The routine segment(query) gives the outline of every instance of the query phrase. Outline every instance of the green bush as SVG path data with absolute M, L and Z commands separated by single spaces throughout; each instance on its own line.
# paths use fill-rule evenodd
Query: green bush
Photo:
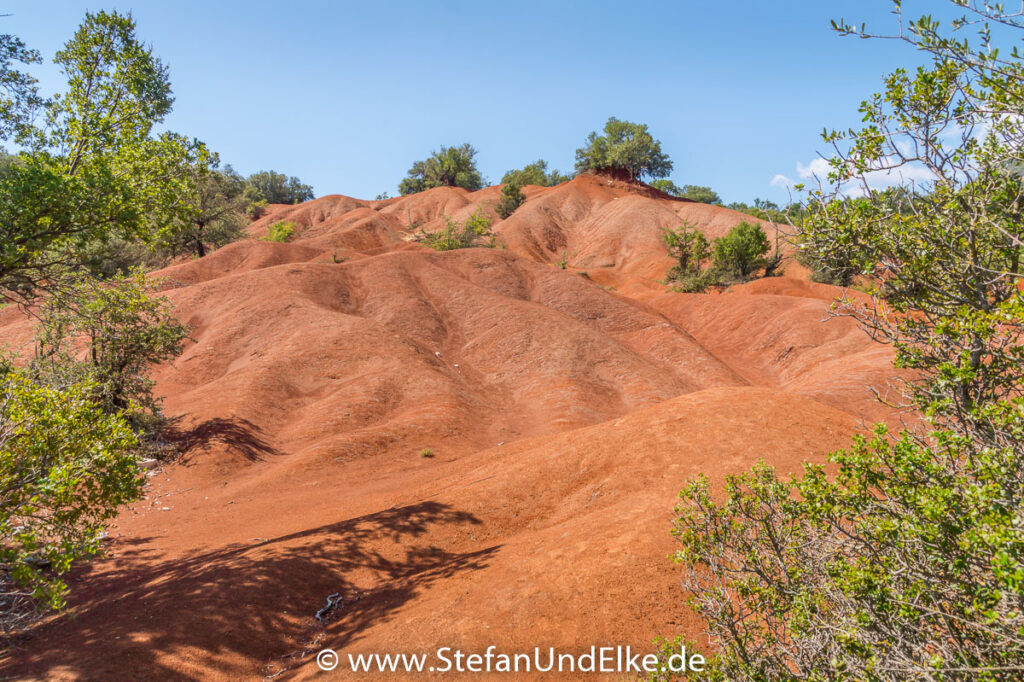
M 571 176 L 563 175 L 557 170 L 547 171 L 547 162 L 541 159 L 522 168 L 506 172 L 501 180 L 502 184 L 516 183 L 520 186 L 530 185 L 545 186 L 554 186 L 571 180 Z
M 490 220 L 479 209 L 462 225 L 445 216 L 446 225 L 444 229 L 431 233 L 422 233 L 416 237 L 417 241 L 435 250 L 442 251 L 476 247 L 485 247 L 492 248 L 496 246 L 496 240 L 490 228 Z
M 501 191 L 501 197 L 495 209 L 496 213 L 503 219 L 506 219 L 514 213 L 517 208 L 525 202 L 526 198 L 520 188 L 518 182 L 513 181 L 504 185 Z
M 766 266 L 766 255 L 770 249 L 768 238 L 760 225 L 741 221 L 726 235 L 714 240 L 712 255 L 714 268 L 724 275 L 746 280 L 756 270 Z
M 282 243 L 290 241 L 295 234 L 297 225 L 293 222 L 280 221 L 271 225 L 268 229 L 268 233 L 264 240 L 268 241 Z
M 680 187 L 674 184 L 671 180 L 665 179 L 651 181 L 650 186 L 663 192 L 678 197 L 688 199 L 693 201 L 715 205 L 721 205 L 722 203 L 720 196 L 708 186 L 686 185 Z
M 25 625 L 36 609 L 63 607 L 67 586 L 62 579 L 75 560 L 99 553 L 103 523 L 114 516 L 121 505 L 139 498 L 143 482 L 136 459 L 137 439 L 122 415 L 106 413 L 92 399 L 98 387 L 87 382 L 52 388 L 38 385 L 20 373 L 9 372 L 0 377 L 0 486 L 4 491 L 0 501 L 0 626 L 7 632 Z
M 661 236 L 662 243 L 666 248 L 670 256 L 676 260 L 677 264 L 669 271 L 668 279 L 677 279 L 699 272 L 710 254 L 710 248 L 706 237 L 690 223 L 685 223 L 675 230 L 663 229 Z
M 162 283 L 147 277 L 142 271 L 134 271 L 128 275 L 105 281 L 84 278 L 52 295 L 41 308 L 36 355 L 30 368 L 36 378 L 50 385 L 88 381 L 95 391 L 94 400 L 107 413 L 124 413 L 136 428 L 144 432 L 159 416 L 159 402 L 153 394 L 154 382 L 147 377 L 150 367 L 177 357 L 182 351 L 189 329 L 172 315 L 172 303 L 166 298 L 152 295 Z M 88 351 L 83 362 L 77 359 L 83 344 Z
M 680 275 L 674 275 L 670 270 L 670 277 L 666 280 L 671 284 L 674 291 L 685 293 L 700 293 L 717 286 L 722 286 L 724 283 L 719 273 L 712 268 L 709 268 Z
M 872 339 L 889 343 L 906 381 L 893 384 L 906 408 L 906 430 L 894 435 L 883 425 L 830 457 L 831 465 L 807 464 L 799 474 L 781 478 L 766 463 L 725 481 L 724 491 L 713 491 L 706 478 L 696 478 L 682 491 L 675 529 L 687 597 L 707 627 L 715 654 L 709 662 L 708 679 L 902 682 L 912 680 L 1009 682 L 1024 679 L 1024 492 L 1024 287 L 1020 265 L 1024 260 L 1020 142 L 1024 129 L 1024 59 L 1018 50 L 1000 50 L 1001 31 L 1024 30 L 1024 21 L 995 4 L 952 1 L 957 16 L 948 27 L 929 16 L 899 22 L 901 38 L 915 47 L 913 69 L 897 69 L 886 78 L 884 91 L 866 99 L 861 108 L 862 128 L 824 133 L 835 152 L 827 185 L 808 191 L 811 203 L 802 221 L 800 244 L 816 262 L 839 274 L 851 267 L 873 285 L 873 298 L 838 298 L 831 311 L 855 319 Z M 867 187 L 878 167 L 927 167 L 934 178 L 924 186 L 906 181 L 895 191 L 872 191 L 851 199 L 849 187 Z M 863 29 L 835 21 L 839 32 L 864 37 Z M 972 122 L 954 134 L 935 121 Z M 973 40 L 964 25 L 975 24 L 981 37 Z M 973 123 L 983 121 L 987 132 L 977 135 Z M 912 161 L 903 157 L 902 149 L 915 149 Z

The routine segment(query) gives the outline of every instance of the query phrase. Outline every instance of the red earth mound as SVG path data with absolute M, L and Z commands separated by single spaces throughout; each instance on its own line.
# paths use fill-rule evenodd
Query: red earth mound
M 316 676 L 315 652 L 324 645 L 346 652 L 421 652 L 444 646 L 517 652 L 543 645 L 574 652 L 612 643 L 647 649 L 655 636 L 685 633 L 699 641 L 700 626 L 683 605 L 669 531 L 675 495 L 689 476 L 703 472 L 716 482 L 763 457 L 786 471 L 842 445 L 866 420 L 886 418 L 866 390 L 889 377 L 889 356 L 845 319 L 822 321 L 836 289 L 785 276 L 709 294 L 677 294 L 658 283 L 670 263 L 658 241 L 660 230 L 689 220 L 713 238 L 747 217 L 725 209 L 673 199 L 644 187 L 587 175 L 554 188 L 527 187 L 528 202 L 494 228 L 505 248 L 434 252 L 410 241 L 413 234 L 494 206 L 498 188 L 471 193 L 450 187 L 377 202 L 332 195 L 297 206 L 274 206 L 250 228 L 253 238 L 161 272 L 180 317 L 192 325 L 192 341 L 179 359 L 154 373 L 185 455 L 152 477 L 146 499 L 125 510 L 111 529 L 107 557 L 74 571 L 69 613 L 50 619 L 0 661 L 4 676 L 29 679 L 225 679 Z M 0 338 L 16 345 L 31 337 L 31 325 L 15 311 L 0 312 Z M 260 240 L 278 220 L 297 224 L 297 238 L 287 245 Z M 335 592 L 340 600 L 321 626 L 313 616 Z

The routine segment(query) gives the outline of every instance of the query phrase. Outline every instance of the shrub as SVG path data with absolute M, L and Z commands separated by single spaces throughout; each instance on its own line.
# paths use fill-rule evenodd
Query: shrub
M 701 293 L 712 287 L 724 285 L 720 274 L 712 268 L 709 268 L 671 277 L 672 271 L 668 280 L 672 283 L 673 290 L 683 293 Z
M 271 225 L 268 229 L 268 233 L 264 240 L 268 241 L 282 243 L 290 241 L 295 234 L 297 225 L 293 222 L 280 221 Z
M 892 435 L 884 425 L 830 457 L 833 466 L 806 465 L 800 475 L 781 480 L 766 464 L 727 480 L 723 497 L 713 495 L 706 479 L 693 480 L 682 493 L 675 530 L 692 605 L 705 620 L 716 650 L 709 679 L 878 681 L 929 680 L 1019 680 L 1024 674 L 1024 524 L 1024 393 L 1024 290 L 1020 265 L 1024 251 L 1019 154 L 1024 125 L 1021 53 L 999 51 L 988 22 L 1006 31 L 1024 28 L 1019 13 L 1005 13 L 999 4 L 952 2 L 970 18 L 954 19 L 949 33 L 932 17 L 900 22 L 900 37 L 932 59 L 913 71 L 898 69 L 885 80 L 885 90 L 862 104 L 862 129 L 824 134 L 836 151 L 826 188 L 812 189 L 799 243 L 819 262 L 841 271 L 853 266 L 874 284 L 873 300 L 839 299 L 832 313 L 853 317 L 874 339 L 892 344 L 895 367 L 911 370 L 901 396 L 915 412 L 906 431 Z M 894 192 L 869 189 L 877 168 L 897 169 L 927 167 L 932 179 L 925 188 L 906 182 Z M 863 30 L 840 22 L 833 25 L 842 33 L 864 36 Z M 979 44 L 960 29 L 978 23 Z M 850 198 L 850 186 L 869 188 L 862 196 Z M 951 130 L 935 121 L 957 121 Z
M 477 247 L 487 247 L 492 248 L 496 246 L 496 240 L 490 228 L 490 220 L 478 209 L 465 223 L 461 225 L 445 216 L 446 225 L 444 229 L 431 233 L 421 233 L 415 240 L 433 249 L 440 251 Z
M 710 248 L 706 237 L 690 223 L 685 223 L 675 230 L 663 229 L 661 236 L 662 243 L 666 248 L 670 256 L 676 260 L 677 264 L 669 271 L 668 279 L 676 279 L 699 272 L 704 262 L 710 256 Z
M 476 166 L 475 159 L 477 152 L 469 143 L 451 147 L 442 146 L 440 151 L 434 151 L 428 159 L 415 162 L 408 172 L 408 176 L 399 184 L 399 191 L 402 196 L 441 186 L 460 187 L 473 191 L 481 189 L 484 185 L 482 177 Z
M 520 186 L 528 185 L 547 186 L 554 186 L 571 180 L 571 176 L 563 175 L 557 170 L 547 171 L 547 161 L 539 160 L 520 169 L 507 171 L 501 180 L 502 184 L 516 183 Z
M 766 263 L 765 256 L 770 248 L 767 237 L 760 225 L 741 221 L 727 235 L 715 239 L 712 252 L 714 267 L 725 276 L 731 276 L 746 279 L 757 269 L 765 267 Z
M 422 458 L 433 458 L 434 456 L 432 449 L 428 448 L 424 448 L 419 451 L 419 456 Z
M 673 163 L 661 150 L 660 142 L 654 139 L 648 131 L 646 124 L 637 124 L 610 117 L 605 126 L 603 135 L 599 136 L 594 131 L 588 136 L 586 146 L 576 150 L 576 172 L 601 172 L 622 173 L 631 181 L 636 181 L 648 176 L 655 178 L 665 177 L 672 171 Z
M 651 181 L 650 186 L 663 192 L 678 197 L 688 199 L 693 201 L 715 205 L 722 205 L 721 197 L 716 192 L 707 186 L 685 185 L 681 187 L 674 184 L 671 180 L 665 179 Z
M 255 220 L 261 217 L 266 211 L 268 203 L 265 199 L 253 199 L 248 202 L 245 209 L 245 213 L 251 220 Z
M 95 392 L 94 400 L 107 413 L 124 413 L 136 428 L 145 431 L 159 417 L 159 403 L 152 390 L 154 383 L 147 376 L 150 367 L 179 356 L 188 335 L 187 327 L 174 318 L 170 300 L 152 295 L 161 282 L 149 279 L 142 271 L 133 271 L 130 275 L 105 282 L 84 278 L 51 296 L 41 309 L 36 355 L 31 370 L 37 378 L 53 386 L 88 381 Z M 82 350 L 86 350 L 85 361 L 76 360 Z
M 135 453 L 138 442 L 122 415 L 104 412 L 93 400 L 97 387 L 87 382 L 52 388 L 40 386 L 16 371 L 0 375 L 0 484 L 4 492 L 0 499 L 0 625 L 6 632 L 25 624 L 34 609 L 62 608 L 68 585 L 61 579 L 75 560 L 99 553 L 103 523 L 115 515 L 119 506 L 140 497 L 142 483 Z
M 526 199 L 520 188 L 518 182 L 513 181 L 504 185 L 501 191 L 501 197 L 495 209 L 496 213 L 503 219 L 507 219 Z

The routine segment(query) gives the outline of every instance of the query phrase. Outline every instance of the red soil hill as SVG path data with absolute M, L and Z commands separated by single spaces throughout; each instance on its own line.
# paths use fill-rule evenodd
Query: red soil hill
M 410 242 L 413 230 L 431 230 L 494 205 L 497 187 L 471 193 L 449 187 L 374 203 L 333 195 L 298 206 L 275 206 L 251 228 L 253 238 L 162 272 L 179 315 L 194 328 L 184 355 L 155 374 L 165 406 L 190 450 L 152 479 L 147 498 L 124 512 L 111 530 L 108 557 L 75 571 L 69 613 L 52 619 L 0 662 L 6 677 L 78 679 L 224 679 L 313 676 L 319 646 L 354 651 L 430 651 L 439 646 L 520 651 L 548 645 L 575 651 L 615 643 L 645 649 L 655 635 L 699 634 L 700 626 L 687 612 L 669 554 L 672 504 L 687 477 L 701 472 L 718 481 L 763 457 L 787 470 L 843 445 L 864 420 L 885 417 L 866 390 L 888 376 L 888 354 L 844 319 L 822 322 L 836 289 L 782 276 L 700 296 L 670 293 L 658 282 L 670 264 L 659 242 L 660 229 L 688 220 L 714 238 L 747 216 L 602 178 L 583 177 L 553 188 L 527 187 L 527 202 L 494 229 L 506 247 L 437 253 Z M 0 337 L 17 344 L 29 339 L 32 326 L 13 310 L 0 314 Z M 272 223 L 284 220 L 298 224 L 297 238 L 287 245 L 258 240 Z M 312 616 L 332 592 L 342 598 L 323 629 Z

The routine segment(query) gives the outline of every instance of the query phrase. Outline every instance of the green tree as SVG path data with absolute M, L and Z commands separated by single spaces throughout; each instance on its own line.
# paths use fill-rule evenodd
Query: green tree
M 671 173 L 673 165 L 667 155 L 662 152 L 660 142 L 654 139 L 648 131 L 647 125 L 628 122 L 610 117 L 604 128 L 604 136 L 593 132 L 588 136 L 586 145 L 576 150 L 576 172 L 601 172 L 622 173 L 631 181 L 639 181 L 645 176 L 661 178 Z
M 709 187 L 692 185 L 684 185 L 680 190 L 678 196 L 697 202 L 715 205 L 722 205 L 721 197 L 713 190 Z
M 547 171 L 547 162 L 541 159 L 520 169 L 507 171 L 501 180 L 502 184 L 509 184 L 514 182 L 520 186 L 529 185 L 546 186 L 554 186 L 571 180 L 571 176 L 563 175 L 557 170 Z
M 525 195 L 523 194 L 517 181 L 508 182 L 502 187 L 501 196 L 498 203 L 495 208 L 496 213 L 503 219 L 508 218 L 526 199 Z
M 1018 51 L 999 51 L 992 37 L 1024 26 L 1019 16 L 997 7 L 953 0 L 965 13 L 953 23 L 952 37 L 930 16 L 906 23 L 899 37 L 930 56 L 930 62 L 912 72 L 897 70 L 886 81 L 885 91 L 862 104 L 863 128 L 825 136 L 836 147 L 828 189 L 813 189 L 799 240 L 819 261 L 845 267 L 853 263 L 872 285 L 872 301 L 840 299 L 834 312 L 853 316 L 876 339 L 892 343 L 896 366 L 913 371 L 902 393 L 926 423 L 893 435 L 883 426 L 832 457 L 833 469 L 807 464 L 801 475 L 784 480 L 764 464 L 727 482 L 724 500 L 716 499 L 705 480 L 696 479 L 683 491 L 675 531 L 693 605 L 706 620 L 715 642 L 714 675 L 726 679 L 799 680 L 1017 680 L 1024 674 L 1021 604 L 1024 600 L 1024 498 L 1024 278 L 1020 266 L 1024 248 L 1019 141 L 1024 133 L 1024 65 Z M 926 167 L 933 179 L 895 192 L 874 190 L 870 182 L 877 170 Z M 969 24 L 979 29 L 977 42 L 962 37 Z M 868 35 L 838 22 L 842 34 Z
M 18 137 L 24 149 L 0 177 L 0 294 L 8 299 L 29 296 L 43 283 L 54 283 L 62 270 L 78 265 L 82 247 L 112 234 L 136 238 L 150 236 L 151 219 L 176 202 L 181 188 L 174 172 L 187 152 L 180 137 L 169 134 L 151 137 L 152 127 L 164 119 L 173 101 L 164 65 L 136 37 L 132 19 L 115 13 L 88 13 L 74 36 L 54 58 L 68 83 L 64 92 L 41 104 L 41 115 L 26 120 L 19 111 L 19 98 L 9 99 L 1 119 L 19 121 Z M 20 81 L 31 91 L 31 83 Z
M 17 63 L 25 64 L 40 63 L 41 57 L 37 51 L 28 49 L 22 41 L 13 35 L 0 34 L 0 139 L 6 140 L 25 132 L 30 126 L 32 116 L 42 103 L 37 88 L 37 80 L 30 75 L 12 68 Z
M 693 185 L 685 185 L 681 187 L 674 184 L 671 180 L 666 179 L 651 181 L 650 186 L 668 194 L 693 201 L 715 205 L 723 205 L 720 196 L 713 190 L 709 187 Z
M 119 506 L 140 496 L 142 483 L 136 458 L 137 439 L 121 415 L 105 413 L 91 399 L 96 387 L 84 382 L 50 388 L 37 385 L 20 373 L 8 371 L 0 377 L 0 563 L 4 568 L 0 581 L 0 624 L 6 632 L 23 625 L 36 608 L 62 608 L 68 585 L 61 579 L 75 560 L 99 553 L 103 523 L 116 515 Z
M 664 178 L 662 179 L 654 180 L 649 183 L 649 186 L 662 192 L 677 197 L 681 195 L 682 189 L 669 179 Z
M 219 155 L 206 151 L 204 147 L 202 152 L 182 167 L 183 186 L 187 193 L 182 195 L 181 207 L 173 216 L 173 220 L 160 231 L 159 244 L 175 255 L 184 252 L 192 252 L 198 257 L 206 256 L 208 246 L 216 249 L 241 237 L 246 223 L 245 214 L 249 201 L 244 197 L 245 181 L 229 167 L 219 169 Z
M 712 253 L 714 265 L 720 272 L 742 278 L 748 277 L 756 270 L 766 266 L 766 255 L 770 249 L 768 238 L 759 224 L 744 222 L 738 224 L 726 235 L 714 240 Z
M 297 204 L 313 199 L 314 195 L 311 186 L 302 183 L 297 177 L 290 177 L 274 171 L 259 171 L 249 176 L 246 180 L 246 197 L 250 203 L 265 202 L 271 204 Z
M 159 416 L 159 402 L 153 394 L 154 382 L 147 377 L 150 368 L 180 355 L 189 329 L 174 317 L 171 303 L 167 298 L 153 295 L 163 283 L 149 278 L 143 271 L 135 271 L 126 276 L 102 282 L 88 277 L 81 277 L 71 285 L 54 292 L 42 306 L 33 371 L 45 383 L 57 385 L 83 377 L 94 386 L 96 403 L 108 413 L 124 413 L 138 428 L 147 428 Z M 85 347 L 86 360 L 77 361 L 78 352 Z
M 480 190 L 485 184 L 476 164 L 475 157 L 478 151 L 469 144 L 465 144 L 449 147 L 442 146 L 439 151 L 434 151 L 428 159 L 415 162 L 408 172 L 408 176 L 400 182 L 398 189 L 401 195 L 407 195 L 442 186 L 459 187 L 472 191 Z

